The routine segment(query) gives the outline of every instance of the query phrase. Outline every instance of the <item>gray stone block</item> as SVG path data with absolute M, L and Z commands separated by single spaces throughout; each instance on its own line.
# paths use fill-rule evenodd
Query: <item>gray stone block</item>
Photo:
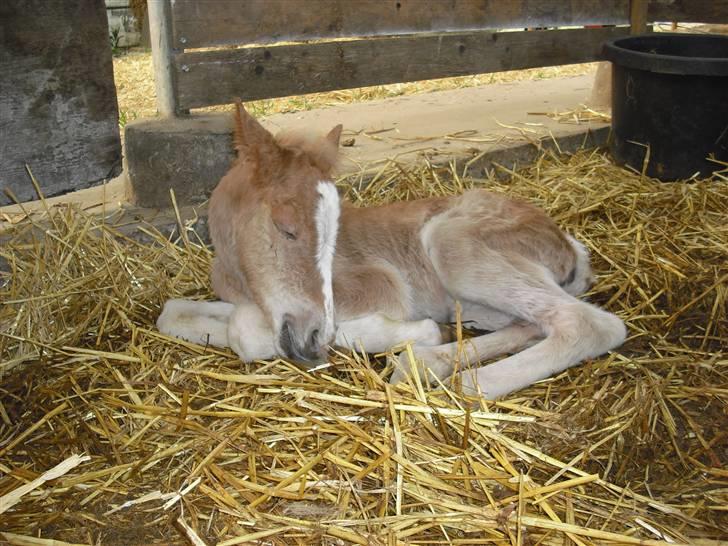
M 33 173 L 44 196 L 50 197 L 100 184 L 121 171 L 121 145 L 119 135 L 117 101 L 104 4 L 96 0 L 65 0 L 61 2 L 45 2 L 21 0 L 0 0 L 0 206 L 14 202 L 3 190 L 10 190 L 21 203 L 39 198 L 25 166 Z
M 132 122 L 127 125 L 125 131 L 125 149 L 128 174 L 135 204 L 146 207 L 165 208 L 171 206 L 170 189 L 174 190 L 178 204 L 192 204 L 204 202 L 229 168 L 235 155 L 232 143 L 232 122 L 230 114 L 206 114 L 174 118 L 160 118 Z

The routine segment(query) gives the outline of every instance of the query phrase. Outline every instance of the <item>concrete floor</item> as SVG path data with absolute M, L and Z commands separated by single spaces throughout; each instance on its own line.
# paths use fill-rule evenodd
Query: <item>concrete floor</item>
M 574 110 L 588 100 L 594 79 L 593 75 L 490 85 L 344 105 L 302 112 L 272 115 L 262 121 L 273 132 L 283 129 L 299 129 L 322 134 L 340 122 L 344 124 L 341 171 L 345 173 L 356 172 L 365 167 L 375 170 L 390 158 L 404 163 L 416 160 L 425 154 L 435 161 L 449 161 L 453 158 L 465 159 L 496 153 L 500 162 L 512 152 L 513 162 L 526 161 L 530 157 L 517 152 L 529 143 L 550 141 L 580 143 L 589 134 L 600 134 L 602 143 L 608 127 L 603 123 L 566 123 L 553 120 L 544 114 Z M 104 185 L 46 200 L 48 205 L 73 202 L 92 212 L 110 212 L 122 208 L 139 217 L 154 218 L 158 212 L 138 208 L 130 204 L 126 177 L 122 175 Z M 24 214 L 20 207 L 14 205 L 0 208 L 0 231 L 3 223 L 18 221 Z M 24 204 L 26 211 L 42 210 L 44 205 L 38 201 Z
M 584 133 L 587 128 L 594 129 L 605 126 L 601 124 L 576 125 L 555 121 L 544 114 L 575 109 L 588 100 L 594 79 L 592 75 L 510 83 L 429 93 L 326 108 L 297 113 L 273 115 L 263 122 L 272 131 L 283 129 L 303 129 L 324 132 L 340 122 L 344 124 L 343 141 L 354 138 L 354 146 L 342 148 L 344 159 L 342 166 L 344 172 L 358 170 L 360 166 L 374 164 L 391 159 L 406 161 L 425 153 L 444 155 L 472 154 L 476 150 L 483 152 L 549 136 L 561 137 Z

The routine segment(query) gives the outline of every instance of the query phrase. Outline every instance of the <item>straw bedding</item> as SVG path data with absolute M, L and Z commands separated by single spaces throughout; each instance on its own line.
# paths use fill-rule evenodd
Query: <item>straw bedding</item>
M 155 331 L 154 320 L 168 297 L 209 298 L 208 277 L 211 254 L 188 224 L 172 241 L 147 228 L 144 243 L 123 234 L 110 217 L 105 222 L 69 207 L 14 225 L 0 251 L 3 262 L 0 316 L 0 538 L 12 544 L 363 544 L 718 544 L 728 530 L 728 379 L 726 297 L 728 293 L 727 178 L 684 184 L 661 184 L 614 166 L 600 152 L 586 151 L 567 157 L 545 156 L 526 170 L 484 179 L 424 162 L 407 168 L 387 164 L 368 187 L 357 191 L 357 176 L 340 181 L 356 204 L 372 204 L 484 186 L 538 203 L 591 248 L 599 281 L 588 298 L 620 314 L 629 325 L 630 337 L 622 348 L 498 402 L 464 402 L 448 384 L 435 393 L 416 378 L 410 386 L 388 386 L 386 357 L 332 353 L 330 367 L 310 373 L 283 361 L 240 363 L 231 353 L 168 339 Z

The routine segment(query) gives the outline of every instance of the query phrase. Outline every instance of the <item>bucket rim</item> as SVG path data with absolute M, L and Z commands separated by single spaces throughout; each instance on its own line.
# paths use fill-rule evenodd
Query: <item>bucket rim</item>
M 697 39 L 724 42 L 728 49 L 728 36 L 713 34 L 679 33 L 647 33 L 643 34 L 618 37 L 605 42 L 602 49 L 603 57 L 614 64 L 628 68 L 660 73 L 679 75 L 720 76 L 728 76 L 728 57 L 691 57 L 642 52 L 624 47 L 624 42 L 635 41 L 646 38 L 655 40 L 678 39 L 685 41 Z

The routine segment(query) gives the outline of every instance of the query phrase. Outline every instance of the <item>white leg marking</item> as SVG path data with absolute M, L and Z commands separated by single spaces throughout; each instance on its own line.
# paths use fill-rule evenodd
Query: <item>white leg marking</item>
M 272 331 L 259 307 L 252 303 L 235 305 L 222 301 L 210 302 L 177 299 L 172 299 L 165 303 L 163 311 L 157 321 L 159 332 L 202 345 L 210 345 L 221 348 L 231 348 L 244 361 L 260 360 L 275 357 L 276 353 Z
M 171 299 L 166 302 L 162 312 L 157 321 L 159 332 L 202 345 L 211 345 L 222 348 L 228 347 L 228 338 L 227 334 L 228 320 L 234 306 L 225 302 L 207 302 L 178 299 Z
M 316 259 L 319 271 L 322 278 L 323 288 L 325 321 L 324 330 L 321 334 L 323 339 L 329 340 L 334 336 L 335 328 L 334 306 L 332 280 L 332 271 L 340 213 L 340 201 L 336 187 L 333 183 L 320 181 L 317 188 L 320 197 L 316 213 L 317 251 Z
M 247 362 L 272 358 L 277 355 L 273 332 L 260 308 L 252 303 L 236 305 L 230 316 L 227 328 L 227 337 L 230 347 L 243 361 Z
M 427 319 L 419 321 L 403 321 L 393 320 L 380 313 L 376 313 L 355 319 L 339 322 L 336 337 L 336 345 L 347 348 L 374 353 L 389 351 L 394 346 L 409 343 L 421 345 L 439 345 L 442 341 L 441 333 L 437 324 L 433 320 Z

